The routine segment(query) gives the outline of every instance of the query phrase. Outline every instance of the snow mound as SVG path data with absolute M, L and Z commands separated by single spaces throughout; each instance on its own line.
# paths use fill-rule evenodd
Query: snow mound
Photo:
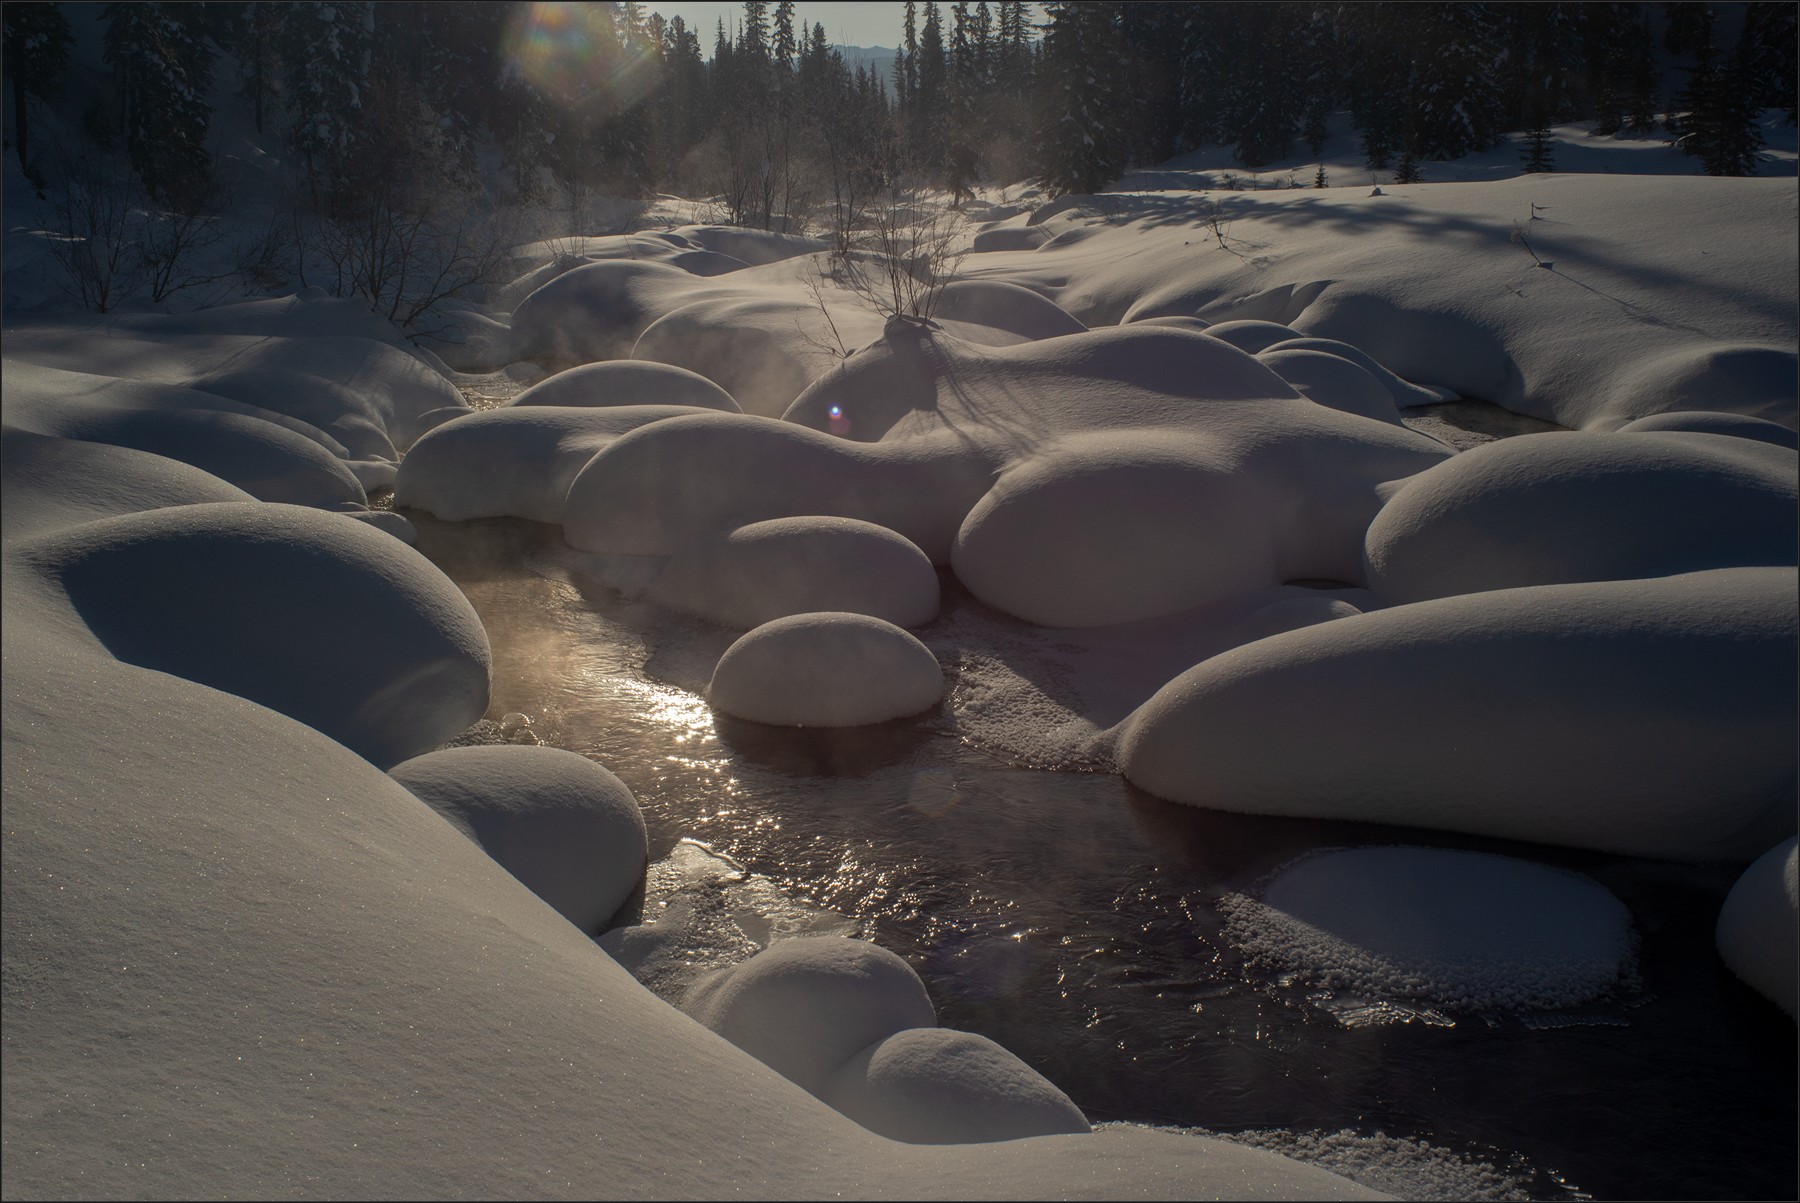
M 509 402 L 510 406 L 552 406 L 593 407 L 659 405 L 680 405 L 731 412 L 742 412 L 729 394 L 701 375 L 670 364 L 616 360 L 583 365 L 560 372 L 523 391 Z
M 910 716 L 934 707 L 942 699 L 944 684 L 940 666 L 930 650 L 900 627 L 877 618 L 852 612 L 802 613 L 768 622 L 746 633 L 728 648 L 714 669 L 707 697 L 715 707 L 736 717 L 773 725 L 809 727 L 852 727 Z
M 1671 411 L 1690 411 L 1697 408 L 1716 408 L 1773 421 L 1790 428 L 1795 426 L 1800 358 L 1791 347 L 1744 344 L 1708 345 L 1671 350 L 1645 359 L 1635 370 L 1623 375 L 1617 386 L 1616 416 L 1631 419 Z
M 675 266 L 655 261 L 605 260 L 586 263 L 553 276 L 519 302 L 511 316 L 515 353 L 522 358 L 557 364 L 574 364 L 626 357 L 644 329 L 687 294 L 698 278 Z
M 1630 421 L 1618 428 L 1618 433 L 1689 432 L 1726 435 L 1757 440 L 1792 449 L 1800 446 L 1800 437 L 1794 430 L 1772 421 L 1740 414 L 1703 411 L 1669 411 Z
M 420 509 L 448 521 L 507 516 L 554 524 L 562 522 L 571 483 L 596 454 L 626 433 L 660 420 L 696 412 L 690 405 L 627 405 L 599 408 L 531 405 L 508 407 L 461 416 L 429 432 L 417 442 L 400 465 L 396 482 L 395 505 Z
M 479 718 L 487 703 L 490 650 L 484 629 L 463 595 L 425 559 L 382 531 L 336 516 L 282 504 L 189 504 L 94 522 L 37 540 L 30 553 L 53 573 L 93 636 L 117 658 L 245 697 L 315 728 L 379 765 L 392 764 L 441 744 Z M 349 622 L 338 618 L 346 598 L 356 598 L 357 611 Z
M 869 615 L 902 627 L 922 626 L 938 614 L 938 580 L 930 561 L 915 545 L 888 529 L 849 518 L 795 517 L 754 523 L 720 536 L 699 539 L 673 555 L 646 593 L 656 603 L 697 615 L 724 626 L 748 629 L 796 613 L 836 611 Z
M 821 1099 L 867 1128 L 893 1140 L 917 1144 L 984 1143 L 1063 1133 L 1091 1132 L 1087 1119 L 1062 1091 L 1001 1046 L 981 1035 L 942 1028 L 916 1027 L 885 1037 L 854 1055 L 832 1075 L 820 1092 Z
M 1282 351 L 1315 351 L 1336 356 L 1356 365 L 1375 378 L 1387 389 L 1397 407 L 1427 405 L 1446 399 L 1439 391 L 1415 385 L 1399 377 L 1360 349 L 1347 343 L 1333 339 L 1301 336 L 1269 345 L 1258 353 L 1259 357 Z
M 790 295 L 722 295 L 702 296 L 659 317 L 641 332 L 630 352 L 632 359 L 657 361 L 693 371 L 721 386 L 746 413 L 778 418 L 811 382 L 826 373 L 842 354 L 877 335 L 880 321 L 872 312 L 833 303 L 827 311 L 811 301 Z
M 728 256 L 751 265 L 765 265 L 828 249 L 827 244 L 819 240 L 771 231 L 720 225 L 691 225 L 678 227 L 668 233 L 683 240 L 689 247 Z
M 1306 338 L 1301 332 L 1284 324 L 1256 319 L 1237 319 L 1217 322 L 1207 327 L 1205 332 L 1212 337 L 1222 340 L 1251 355 L 1257 355 L 1276 344 Z M 1148 319 L 1137 317 L 1131 321 L 1140 322 Z
M 932 310 L 933 320 L 957 328 L 958 332 L 972 341 L 993 342 L 992 336 L 983 337 L 982 331 L 1006 333 L 1028 341 L 1084 332 L 1088 327 L 1041 294 L 1018 285 L 1000 281 L 956 280 L 943 287 Z
M 550 748 L 498 745 L 448 748 L 405 761 L 389 769 L 390 776 L 457 827 L 518 880 L 585 933 L 596 934 L 635 891 L 644 874 L 648 857 L 646 825 L 631 791 L 608 770 L 576 753 Z
M 890 951 L 864 941 L 830 937 L 799 937 L 780 941 L 745 961 L 701 979 L 690 991 L 682 1007 L 694 1019 L 817 1097 L 842 1065 L 866 1047 L 906 1029 L 935 1027 L 937 1017 L 921 980 L 906 962 Z
M 1795 564 L 1800 463 L 1794 451 L 1753 440 L 1694 433 L 1548 433 L 1499 441 L 1474 448 L 1405 481 L 1367 530 L 1366 556 L 1370 588 L 1389 602 L 1400 603 L 1521 586 L 1659 576 L 1711 568 Z
M 1758 858 L 1741 876 L 1728 895 L 1718 919 L 1715 939 L 1720 956 L 1737 976 L 1794 1017 L 1796 1011 L 1796 940 L 1800 922 L 1800 859 L 1795 839 L 1789 839 Z
M 1380 380 L 1350 359 L 1314 349 L 1298 348 L 1290 342 L 1260 353 L 1257 358 L 1311 401 L 1340 411 L 1394 424 L 1401 424 L 1401 416 L 1390 391 Z
M 1671 859 L 1748 858 L 1791 831 L 1796 679 L 1794 569 L 1738 568 L 1644 580 L 1509 589 L 1412 604 L 1283 633 L 1214 656 L 1173 679 L 1120 728 L 1117 761 L 1132 783 L 1172 801 L 1241 812 L 1351 819 L 1453 830 Z
M 727 274 L 751 266 L 742 259 L 712 251 L 700 250 L 690 250 L 672 255 L 668 262 L 696 276 L 710 277 Z
M 507 323 L 472 309 L 448 309 L 440 306 L 430 329 L 421 331 L 414 336 L 418 343 L 432 351 L 452 370 L 474 372 L 497 370 L 517 358 L 511 327 Z
M 173 506 L 219 502 L 251 502 L 251 495 L 209 473 L 180 461 L 128 448 L 43 435 L 7 426 L 0 438 L 0 472 L 3 476 L 5 503 L 0 509 L 0 527 L 7 541 L 93 520 Z
M 92 375 L 11 362 L 5 371 L 4 404 L 7 423 L 41 434 L 129 448 L 190 464 L 262 500 L 329 508 L 343 503 L 366 504 L 366 493 L 352 472 L 318 439 L 255 415 L 239 403 L 181 387 Z
M 748 415 L 692 413 L 643 427 L 617 439 L 592 458 L 569 485 L 564 521 L 564 538 L 576 549 L 627 555 L 671 555 L 700 536 L 721 533 L 770 518 L 818 515 L 859 519 L 899 532 L 939 564 L 948 562 L 954 535 L 965 514 L 991 483 L 991 464 L 955 438 L 920 439 L 901 446 L 855 443 L 789 422 L 774 422 Z
M 1430 848 L 1367 847 L 1310 855 L 1278 871 L 1256 898 L 1230 894 L 1220 900 L 1228 938 L 1259 971 L 1279 974 L 1306 986 L 1345 992 L 1364 998 L 1416 1000 L 1463 1010 L 1512 1011 L 1567 1008 L 1605 995 L 1629 981 L 1633 949 L 1631 921 L 1625 906 L 1589 878 L 1510 857 Z
M 193 389 L 257 406 L 266 411 L 301 421 L 339 445 L 326 447 L 343 457 L 400 459 L 388 433 L 367 414 L 360 399 L 343 387 L 309 373 L 264 369 L 256 370 L 224 370 L 195 380 Z
M 1011 251 L 1031 251 L 1051 239 L 1052 231 L 1039 227 L 1002 226 L 997 228 L 980 230 L 973 236 L 970 247 L 971 253 Z

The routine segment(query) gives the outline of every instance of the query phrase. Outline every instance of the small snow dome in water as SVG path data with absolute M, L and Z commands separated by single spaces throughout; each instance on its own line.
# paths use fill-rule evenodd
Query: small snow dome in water
M 846 612 L 800 613 L 765 623 L 739 638 L 717 662 L 709 689 L 709 699 L 716 708 L 736 717 L 772 725 L 806 727 L 847 727 L 871 724 L 918 714 L 935 706 L 943 695 L 943 679 L 937 660 L 927 647 L 903 629 L 876 617 Z
M 1612 894 L 1587 877 L 1518 859 L 1490 854 L 1414 847 L 1367 847 L 1324 852 L 1294 861 L 1271 877 L 1257 899 L 1233 894 L 1220 901 L 1228 938 L 1258 970 L 1284 975 L 1302 985 L 1345 992 L 1372 1000 L 1414 1000 L 1466 1010 L 1521 1011 L 1565 1008 L 1593 1000 L 1630 983 L 1634 944 L 1629 912 Z

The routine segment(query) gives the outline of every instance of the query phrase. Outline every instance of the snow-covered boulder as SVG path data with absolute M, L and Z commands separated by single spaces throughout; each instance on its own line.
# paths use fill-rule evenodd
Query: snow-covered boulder
M 932 310 L 932 319 L 949 327 L 969 341 L 1001 345 L 1015 341 L 1030 341 L 1084 332 L 1088 327 L 1041 294 L 1016 284 L 987 280 L 954 280 L 941 289 Z
M 675 365 L 631 360 L 610 360 L 566 369 L 526 389 L 508 403 L 512 406 L 610 407 L 614 406 L 679 405 L 730 412 L 742 412 L 730 394 L 703 376 Z
M 1445 829 L 1673 859 L 1749 858 L 1793 830 L 1792 788 L 1796 713 L 1794 569 L 1744 567 L 1645 580 L 1508 589 L 1406 605 L 1278 634 L 1212 657 L 1174 679 L 1134 713 L 1121 729 L 1117 760 L 1129 780 L 1164 799 L 1243 812 L 1341 818 Z
M 1790 839 L 1766 852 L 1750 865 L 1728 894 L 1717 923 L 1715 938 L 1720 956 L 1736 975 L 1793 1017 L 1800 1013 L 1796 1008 L 1796 942 L 1800 927 L 1800 858 L 1795 839 Z
M 667 232 L 680 238 L 691 247 L 728 256 L 751 265 L 766 265 L 827 249 L 827 244 L 816 239 L 786 234 L 774 231 L 722 225 L 687 225 Z
M 399 466 L 394 504 L 424 510 L 450 522 L 507 515 L 552 524 L 563 522 L 566 498 L 572 482 L 594 456 L 620 436 L 656 421 L 695 412 L 692 407 L 670 405 L 601 407 L 547 406 L 532 405 L 469 413 L 434 429 L 420 439 Z
M 814 1095 L 820 1095 L 840 1067 L 865 1048 L 902 1030 L 935 1027 L 936 1015 L 920 977 L 899 956 L 870 942 L 834 937 L 807 937 L 781 940 L 747 960 L 699 980 L 689 992 L 682 1007 L 690 1016 Z
M 649 599 L 726 626 L 748 629 L 785 616 L 807 612 L 838 611 L 870 615 L 902 627 L 919 626 L 937 616 L 938 578 L 928 558 L 911 542 L 886 528 L 848 518 L 805 516 L 757 522 L 725 534 L 698 539 L 672 556 L 647 591 Z
M 707 696 L 714 707 L 736 717 L 773 725 L 808 727 L 853 727 L 914 715 L 938 705 L 945 686 L 937 659 L 920 641 L 895 624 L 862 614 L 825 612 L 798 614 L 768 622 L 746 633 L 728 648 L 715 667 Z
M 594 935 L 617 913 L 642 880 L 647 860 L 647 837 L 644 819 L 630 790 L 611 772 L 583 756 L 553 748 L 498 745 L 448 748 L 402 762 L 389 770 L 391 776 L 468 836 L 505 869 L 582 931 Z
M 1281 323 L 1255 319 L 1238 319 L 1215 322 L 1205 330 L 1208 335 L 1226 342 L 1251 355 L 1256 355 L 1277 344 L 1307 337 L 1299 331 Z M 1143 318 L 1133 318 L 1141 322 Z
M 916 1027 L 894 1033 L 851 1056 L 828 1080 L 819 1094 L 823 1100 L 867 1128 L 893 1140 L 917 1144 L 981 1143 L 1092 1130 L 1087 1120 L 1066 1094 L 1001 1046 L 978 1034 L 933 1027 Z
M 1412 1000 L 1464 1010 L 1521 1011 L 1572 1007 L 1627 987 L 1632 976 L 1633 934 L 1629 912 L 1609 891 L 1587 877 L 1514 858 L 1473 852 L 1413 847 L 1364 847 L 1316 853 L 1282 868 L 1254 896 L 1228 895 L 1222 900 L 1227 938 L 1257 969 L 1315 989 L 1338 991 L 1366 1000 Z
M 1795 563 L 1800 464 L 1794 451 L 1759 441 L 1696 433 L 1599 434 L 1545 433 L 1494 442 L 1471 449 L 1404 482 L 1367 530 L 1366 553 L 1370 589 L 1395 604 L 1517 586 L 1658 576 L 1728 566 L 1790 565 Z
M 1016 251 L 1031 251 L 1051 239 L 1053 231 L 1040 227 L 1014 226 L 998 226 L 994 228 L 980 230 L 973 237 L 970 247 L 972 253 Z
M 51 569 L 91 634 L 118 659 L 237 694 L 312 726 L 378 765 L 389 765 L 440 745 L 479 718 L 487 703 L 490 649 L 482 624 L 460 591 L 424 558 L 382 531 L 339 516 L 281 504 L 189 504 L 99 521 L 40 538 L 32 554 Z

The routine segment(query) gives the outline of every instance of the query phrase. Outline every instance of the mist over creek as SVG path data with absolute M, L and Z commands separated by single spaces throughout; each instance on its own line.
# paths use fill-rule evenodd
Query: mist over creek
M 494 654 L 491 707 L 475 738 L 497 739 L 501 716 L 522 712 L 540 741 L 591 757 L 633 790 L 649 826 L 651 870 L 641 919 L 691 925 L 684 956 L 639 975 L 673 1002 L 699 972 L 747 957 L 770 939 L 794 934 L 855 934 L 900 954 L 925 978 L 942 1025 L 988 1035 L 1060 1086 L 1093 1120 L 1204 1128 L 1303 1156 L 1345 1129 L 1329 1168 L 1376 1163 L 1372 1185 L 1433 1197 L 1792 1197 L 1796 1159 L 1795 1027 L 1734 978 L 1713 952 L 1713 922 L 1740 867 L 1671 864 L 1415 829 L 1230 814 L 1163 802 L 1109 772 L 1020 768 L 958 726 L 959 664 L 940 710 L 909 720 L 844 730 L 776 729 L 715 714 L 694 687 L 736 635 L 631 599 L 578 573 L 556 527 L 510 519 L 447 523 L 409 509 L 421 550 L 462 588 L 486 624 Z M 1478 1015 L 1314 991 L 1255 972 L 1226 939 L 1218 901 L 1316 848 L 1393 844 L 1483 850 L 1589 875 L 1629 907 L 1638 938 L 1637 989 L 1572 1013 Z M 983 607 L 942 572 L 942 614 L 916 635 L 1012 628 L 1019 644 L 1048 636 Z M 1491 437 L 1544 427 L 1448 412 L 1435 418 Z

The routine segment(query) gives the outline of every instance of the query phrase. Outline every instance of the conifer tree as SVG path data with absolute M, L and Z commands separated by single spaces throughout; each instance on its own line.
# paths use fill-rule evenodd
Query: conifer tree
M 1796 125 L 1796 58 L 1800 35 L 1797 31 L 1797 6 L 1792 3 L 1754 2 L 1747 4 L 1743 30 L 1745 75 L 1739 84 L 1747 90 L 1749 102 L 1756 108 L 1779 108 L 1785 110 L 1789 126 Z
M 370 63 L 370 41 L 373 28 L 373 6 L 366 1 L 343 0 L 335 3 L 298 3 L 286 8 L 281 50 L 287 68 L 286 95 L 292 145 L 306 165 L 316 199 L 321 188 L 341 181 L 347 169 L 361 117 Z
M 1499 140 L 1504 123 L 1503 101 L 1494 80 L 1494 67 L 1501 57 L 1496 16 L 1491 5 L 1480 3 L 1421 3 L 1397 6 L 1397 12 L 1408 29 L 1412 63 L 1406 111 L 1414 126 L 1404 148 L 1416 158 L 1446 160 L 1491 147 Z
M 54 95 L 68 58 L 73 33 L 58 7 L 47 3 L 8 3 L 0 11 L 3 22 L 3 71 L 12 84 L 15 143 L 18 158 L 28 177 L 37 178 L 29 153 L 31 97 L 47 98 Z
M 1041 160 L 1040 177 L 1052 194 L 1096 191 L 1119 175 L 1125 164 L 1122 148 L 1126 141 L 1120 118 L 1126 72 L 1118 26 L 1118 3 L 1108 2 L 1049 4 L 1050 22 L 1044 46 L 1039 134 Z
M 213 56 L 198 27 L 198 6 L 144 2 L 105 5 L 104 57 L 117 83 L 122 129 L 131 165 L 152 195 L 164 200 L 175 199 L 204 186 L 211 169 L 206 137 L 211 115 L 209 93 L 213 76 Z

